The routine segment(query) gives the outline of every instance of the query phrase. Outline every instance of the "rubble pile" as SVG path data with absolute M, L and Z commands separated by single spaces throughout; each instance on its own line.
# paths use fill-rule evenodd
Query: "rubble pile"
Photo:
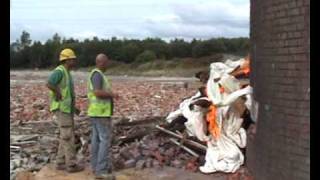
M 10 92 L 10 135 L 10 171 L 13 179 L 16 172 L 26 169 L 32 171 L 37 171 L 46 164 L 54 161 L 57 152 L 59 132 L 57 126 L 53 121 L 52 115 L 49 111 L 49 104 L 48 91 L 45 85 L 45 80 L 43 76 L 31 76 L 27 74 L 16 76 L 11 73 Z M 115 119 L 140 120 L 146 117 L 162 117 L 174 108 L 182 97 L 189 96 L 193 90 L 190 86 L 186 89 L 186 83 L 174 82 L 167 83 L 163 82 L 130 81 L 122 80 L 113 82 L 113 88 L 121 97 L 115 104 L 115 110 L 114 115 Z M 89 162 L 90 148 L 90 132 L 89 121 L 85 119 L 87 105 L 85 76 L 75 76 L 76 105 L 80 108 L 81 112 L 80 117 L 76 117 L 76 138 L 78 145 L 77 147 L 79 159 L 84 163 Z M 130 160 L 118 155 L 122 148 L 132 148 L 134 143 L 137 147 L 136 141 L 141 139 L 146 133 L 139 136 L 139 132 L 151 128 L 140 125 L 128 127 L 122 126 L 114 129 L 114 146 L 113 151 L 115 156 L 114 159 L 119 159 L 119 162 L 126 162 L 130 164 Z M 134 166 L 139 165 L 142 167 L 153 166 L 153 161 L 147 158 L 155 159 L 156 158 L 144 155 L 145 163 L 138 159 L 134 162 Z M 137 138 L 121 141 L 123 144 L 116 144 L 119 142 L 118 137 L 124 137 L 132 133 L 138 135 Z M 147 144 L 154 139 L 146 136 L 143 142 Z M 115 166 L 118 168 L 124 168 L 124 166 Z M 170 146 L 175 146 L 172 142 Z M 166 143 L 158 143 L 162 145 Z
M 136 141 L 127 145 L 113 149 L 114 157 L 114 167 L 116 170 L 124 168 L 130 168 L 134 167 L 138 169 L 141 169 L 145 167 L 149 168 L 152 167 L 169 166 L 194 170 L 196 170 L 197 165 L 191 163 L 197 163 L 197 159 L 195 159 L 190 155 L 177 146 L 171 143 L 167 137 L 156 136 L 155 134 L 151 134 L 143 137 L 140 141 Z M 187 165 L 189 162 L 189 168 Z
M 34 84 L 11 84 L 10 87 L 10 122 L 19 121 L 42 120 L 48 119 L 50 115 L 48 106 L 49 100 L 47 96 L 47 90 L 45 86 L 37 86 Z
M 173 143 L 167 135 L 155 129 L 155 125 L 163 121 L 163 117 L 155 117 L 144 120 L 130 122 L 126 119 L 114 119 L 112 154 L 113 154 L 113 165 L 115 170 L 119 170 L 127 168 L 135 168 L 140 169 L 154 167 L 168 166 L 185 169 L 193 171 L 197 171 L 199 160 L 204 158 L 204 154 L 201 154 L 201 158 L 197 158 L 192 155 Z M 19 122 L 11 125 L 10 150 L 10 167 L 12 179 L 18 171 L 27 170 L 33 172 L 37 172 L 45 165 L 55 161 L 58 145 L 58 136 L 59 134 L 57 125 L 51 121 L 44 121 L 40 122 L 29 122 L 23 123 Z M 91 129 L 89 120 L 85 118 L 77 118 L 75 126 L 76 144 L 77 154 L 79 162 L 89 166 L 90 160 L 90 137 Z
M 181 100 L 193 96 L 199 86 L 192 87 L 186 83 L 171 83 L 131 81 L 125 82 L 117 81 L 113 83 L 113 90 L 120 95 L 120 99 L 115 102 L 115 109 L 113 121 L 114 126 L 113 131 L 112 151 L 113 159 L 113 167 L 115 171 L 130 168 L 134 168 L 138 170 L 151 167 L 158 168 L 166 166 L 183 169 L 195 172 L 199 172 L 199 166 L 204 164 L 207 148 L 207 144 L 203 141 L 197 140 L 197 135 L 192 138 L 183 130 L 187 127 L 182 123 L 183 128 L 177 123 L 175 127 L 168 127 L 165 119 L 169 112 L 173 111 Z M 48 163 L 54 163 L 59 142 L 58 141 L 59 131 L 56 123 L 48 109 L 48 92 L 43 81 L 40 83 L 11 83 L 10 88 L 10 121 L 11 125 L 10 130 L 10 167 L 11 179 L 15 178 L 16 173 L 23 170 L 27 170 L 35 173 Z M 76 102 L 77 107 L 81 110 L 80 116 L 75 116 L 75 129 L 77 156 L 79 163 L 89 167 L 90 165 L 90 135 L 91 133 L 90 122 L 86 116 L 87 103 L 86 92 L 86 81 L 75 77 L 75 90 L 77 95 Z M 242 165 L 235 174 L 231 174 L 229 178 L 238 179 L 245 179 L 250 176 L 248 172 Z M 203 102 L 198 101 L 193 105 L 193 110 L 202 110 L 196 106 L 204 106 Z M 173 119 L 180 118 L 175 116 Z
M 13 180 L 17 172 L 24 170 L 28 170 L 32 172 L 38 171 L 45 165 L 54 159 L 57 152 L 58 142 L 57 133 L 58 133 L 56 125 L 52 123 L 42 122 L 44 123 L 36 123 L 24 124 L 20 123 L 12 124 L 10 128 L 10 176 Z
M 163 117 L 154 117 L 150 118 L 131 122 L 126 119 L 114 119 L 112 154 L 113 156 L 113 167 L 115 171 L 130 168 L 134 168 L 138 170 L 151 167 L 158 168 L 166 166 L 183 169 L 194 172 L 198 172 L 199 164 L 204 163 L 205 152 L 194 146 L 190 146 L 185 142 L 180 146 L 172 142 L 172 138 L 181 143 L 181 140 L 160 131 L 155 127 L 163 121 Z M 59 133 L 57 125 L 53 122 L 44 121 L 42 122 L 36 122 L 18 123 L 11 125 L 10 150 L 10 166 L 11 178 L 14 179 L 16 173 L 25 170 L 36 173 L 44 166 L 50 163 L 54 164 L 58 146 L 58 137 Z M 91 129 L 89 120 L 85 118 L 77 118 L 75 126 L 77 157 L 80 163 L 89 167 L 90 165 L 90 137 Z M 197 158 L 181 147 L 187 147 L 197 154 Z M 194 139 L 187 138 L 187 140 L 197 143 Z
M 165 116 L 177 106 L 177 104 L 182 98 L 190 96 L 195 89 L 191 85 L 186 89 L 184 83 L 177 82 L 167 83 L 160 82 L 118 81 L 112 83 L 114 91 L 120 95 L 120 99 L 115 102 L 114 116 L 119 117 L 127 118 L 135 120 L 145 117 L 156 116 Z M 20 121 L 24 122 L 33 121 L 40 121 L 51 120 L 49 109 L 49 98 L 47 89 L 44 80 L 36 83 L 30 83 L 26 82 L 20 83 L 19 80 L 13 80 L 10 84 L 10 122 Z M 81 115 L 85 115 L 87 108 L 87 102 L 86 94 L 87 92 L 86 81 L 82 80 L 77 81 L 77 77 L 75 78 L 76 105 L 81 111 Z

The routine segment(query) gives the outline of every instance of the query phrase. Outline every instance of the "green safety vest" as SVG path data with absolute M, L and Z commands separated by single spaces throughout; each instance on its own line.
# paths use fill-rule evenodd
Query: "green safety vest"
M 100 70 L 96 68 L 92 70 L 89 76 L 88 83 L 88 94 L 87 94 L 89 102 L 88 112 L 87 112 L 89 117 L 110 117 L 112 114 L 112 105 L 111 98 L 109 99 L 102 99 L 95 96 L 93 88 L 92 80 L 92 76 L 94 72 L 98 72 L 103 78 L 103 87 L 102 87 L 104 91 L 108 91 L 111 90 L 111 85 L 106 77 L 101 70 Z
M 50 98 L 50 111 L 60 110 L 62 112 L 67 113 L 71 113 L 73 112 L 74 104 L 74 96 L 73 98 L 74 93 L 70 91 L 74 90 L 73 89 L 73 85 L 72 78 L 67 71 L 63 65 L 59 65 L 55 70 L 58 70 L 63 72 L 63 76 L 58 86 L 60 89 L 60 93 L 61 91 L 62 98 L 60 101 L 56 101 L 55 97 L 54 92 L 50 90 L 49 94 Z

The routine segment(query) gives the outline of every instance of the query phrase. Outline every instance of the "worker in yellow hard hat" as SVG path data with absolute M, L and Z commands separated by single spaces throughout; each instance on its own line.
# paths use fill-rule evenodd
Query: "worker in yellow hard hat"
M 53 72 L 50 76 L 48 80 L 47 86 L 50 91 L 50 111 L 54 113 L 57 118 L 57 120 L 60 132 L 59 141 L 59 145 L 56 162 L 56 168 L 59 170 L 66 170 L 71 173 L 71 172 L 75 172 L 82 171 L 84 167 L 77 165 L 76 158 L 76 154 L 74 134 L 74 122 L 73 117 L 74 113 L 79 114 L 80 111 L 75 107 L 75 97 L 73 81 L 71 75 L 70 70 L 74 68 L 76 63 L 76 56 L 73 50 L 67 48 L 62 50 L 60 54 L 59 59 L 60 64 Z

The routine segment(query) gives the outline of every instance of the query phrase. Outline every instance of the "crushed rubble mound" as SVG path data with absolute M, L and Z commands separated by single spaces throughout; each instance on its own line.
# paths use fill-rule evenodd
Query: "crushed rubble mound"
M 210 72 L 198 74 L 203 87 L 191 88 L 184 85 L 180 87 L 166 84 L 145 82 L 123 84 L 119 83 L 115 87 L 115 91 L 123 95 L 122 99 L 115 103 L 115 107 L 122 107 L 116 110 L 113 119 L 113 136 L 112 145 L 113 169 L 119 179 L 224 179 L 228 180 L 253 179 L 249 172 L 244 166 L 245 160 L 244 153 L 246 142 L 232 143 L 228 148 L 224 147 L 227 141 L 240 139 L 245 140 L 251 135 L 249 126 L 245 126 L 245 119 L 250 119 L 251 105 L 246 104 L 242 98 L 250 93 L 248 83 L 243 87 L 243 81 L 232 77 L 238 74 L 237 69 L 241 68 L 244 61 L 235 62 L 227 62 L 229 70 L 225 64 L 212 64 Z M 84 81 L 82 79 L 80 84 L 76 85 L 77 97 L 77 105 L 82 111 L 81 115 L 75 117 L 75 134 L 78 163 L 86 167 L 85 171 L 72 174 L 55 170 L 54 166 L 57 153 L 59 130 L 55 119 L 48 111 L 48 99 L 45 87 L 34 84 L 20 83 L 14 83 L 10 85 L 10 96 L 15 93 L 15 97 L 11 97 L 10 116 L 10 175 L 11 179 L 23 180 L 28 179 L 32 180 L 53 179 L 89 179 L 93 178 L 89 169 L 90 165 L 90 136 L 91 132 L 90 121 L 84 114 L 87 108 L 86 89 Z M 223 160 L 227 161 L 230 155 L 230 149 L 234 149 L 242 157 L 235 168 L 230 169 L 215 169 L 219 159 L 216 155 L 223 152 L 225 156 Z M 210 171 L 214 174 L 204 175 L 199 171 L 199 167 L 204 164 L 210 166 Z M 208 164 L 209 149 L 216 150 L 212 154 L 213 159 Z M 181 99 L 183 99 L 178 109 L 168 114 Z M 217 139 L 216 132 L 225 138 Z M 250 100 L 250 96 L 247 96 L 246 102 Z M 237 101 L 241 102 L 238 108 Z M 232 129 L 236 132 L 228 132 Z M 206 117 L 211 117 L 212 121 Z
M 157 125 L 163 122 L 163 117 L 150 117 L 152 118 L 135 121 L 130 121 L 127 119 L 114 119 L 114 133 L 112 150 L 113 158 L 113 166 L 115 173 L 123 170 L 132 168 L 139 171 L 146 169 L 170 167 L 179 169 L 190 172 L 198 172 L 198 165 L 204 162 L 204 158 L 205 152 L 200 149 L 193 146 L 188 146 L 188 148 L 200 156 L 196 157 L 181 147 L 186 147 L 188 143 L 184 143 L 185 146 L 180 146 L 171 141 L 175 138 L 175 142 L 179 142 L 180 140 L 160 131 L 156 127 L 161 127 Z M 31 122 L 12 124 L 11 126 L 10 149 L 11 149 L 10 156 L 11 159 L 10 164 L 11 180 L 17 177 L 17 172 L 29 172 L 36 175 L 42 171 L 48 164 L 54 164 L 58 146 L 58 128 L 54 121 L 45 121 L 41 122 Z M 77 156 L 80 164 L 90 167 L 90 121 L 85 118 L 81 119 L 76 119 L 75 123 L 77 148 L 78 152 Z M 198 143 L 196 140 L 190 140 L 191 142 Z M 203 175 L 210 178 L 213 175 Z
M 166 116 L 177 104 L 181 99 L 192 94 L 195 89 L 192 85 L 192 83 L 186 83 L 179 80 L 170 82 L 163 80 L 138 80 L 140 81 L 134 80 L 120 79 L 112 81 L 114 91 L 121 95 L 119 99 L 115 103 L 114 116 L 120 117 L 124 117 L 136 120 L 142 117 L 159 116 Z M 30 74 L 24 74 L 17 77 L 12 77 L 16 74 L 20 73 L 10 73 L 10 123 L 14 123 L 17 121 L 27 122 L 34 121 L 42 121 L 50 119 L 48 88 L 44 85 L 47 77 L 37 77 L 29 78 Z M 81 115 L 85 115 L 88 105 L 88 101 L 86 96 L 87 92 L 87 74 L 82 72 L 81 76 L 74 72 L 75 89 L 76 95 L 76 105 L 81 111 Z M 30 82 L 30 79 L 35 82 Z

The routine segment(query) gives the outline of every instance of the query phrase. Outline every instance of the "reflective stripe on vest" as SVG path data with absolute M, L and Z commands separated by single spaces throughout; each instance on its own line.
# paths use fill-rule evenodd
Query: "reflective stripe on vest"
M 58 85 L 59 88 L 62 96 L 62 100 L 58 101 L 56 101 L 55 97 L 54 92 L 50 90 L 49 94 L 50 98 L 50 111 L 60 110 L 61 112 L 70 113 L 72 112 L 73 106 L 73 102 L 72 100 L 73 98 L 71 94 L 72 84 L 72 79 L 69 75 L 69 74 L 63 65 L 59 65 L 55 70 L 58 70 L 62 72 L 63 74 L 63 76 L 61 80 Z
M 95 72 L 99 73 L 103 79 L 103 83 L 102 90 L 107 91 L 111 89 L 111 86 L 108 80 L 104 74 L 97 68 L 92 70 L 89 76 L 88 83 L 88 101 L 89 99 L 88 116 L 91 117 L 110 117 L 112 114 L 112 106 L 111 99 L 105 99 L 97 98 L 94 93 L 93 87 L 92 80 L 91 80 L 94 73 Z

